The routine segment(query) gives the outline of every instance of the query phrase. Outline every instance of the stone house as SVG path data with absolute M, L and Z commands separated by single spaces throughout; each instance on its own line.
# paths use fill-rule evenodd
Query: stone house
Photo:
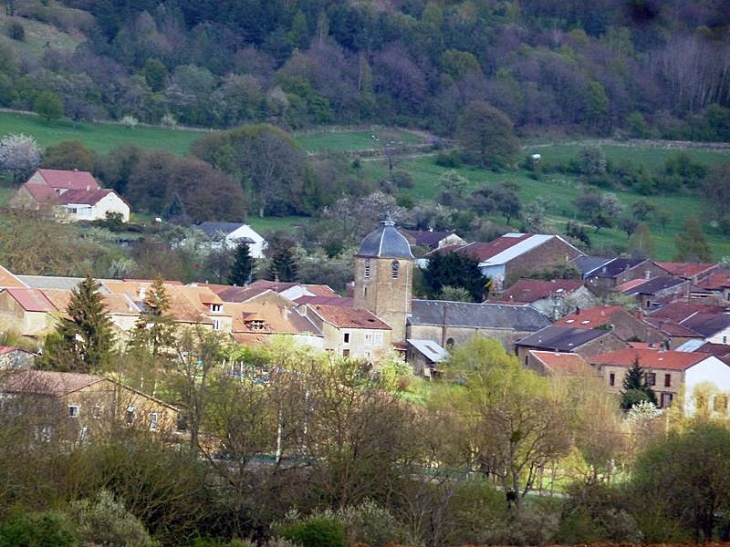
M 499 340 L 508 351 L 512 351 L 516 341 L 550 324 L 549 318 L 531 306 L 491 302 L 479 303 L 453 302 L 434 300 L 412 300 L 411 305 L 411 314 L 408 319 L 408 339 L 436 341 L 441 347 L 458 346 L 464 344 L 476 335 Z
M 326 305 L 310 305 L 306 304 L 297 308 L 317 329 L 323 335 L 323 348 L 337 355 L 371 361 L 376 361 L 381 356 L 392 348 L 392 328 L 368 310 Z
M 13 331 L 27 337 L 40 337 L 44 336 L 54 329 L 58 316 L 57 309 L 41 290 L 26 288 L 8 288 L 0 291 L 0 331 Z
M 32 366 L 35 358 L 35 354 L 29 351 L 13 346 L 0 346 L 0 370 L 28 369 Z
M 123 385 L 115 380 L 95 375 L 32 370 L 24 370 L 4 375 L 0 384 L 0 398 L 6 411 L 14 407 L 18 409 L 32 407 L 37 414 L 33 427 L 39 428 L 38 435 L 49 439 L 63 432 L 64 438 L 85 442 L 100 438 L 119 427 L 136 427 L 157 433 L 178 434 L 179 414 L 178 409 L 153 397 Z
M 603 262 L 604 259 L 598 259 L 591 262 L 578 260 L 574 262 L 582 271 L 582 276 L 587 287 L 595 294 L 602 297 L 607 295 L 618 286 L 633 280 L 640 279 L 648 280 L 654 277 L 666 276 L 666 271 L 649 259 L 615 258 Z
M 268 304 L 262 304 L 246 302 L 242 303 L 226 303 L 226 309 L 233 317 L 231 336 L 236 342 L 246 345 L 257 345 L 271 343 L 272 339 L 277 336 L 291 337 L 298 344 L 320 350 L 324 349 L 324 340 L 322 334 L 308 317 L 302 315 L 290 307 L 281 307 Z
M 629 344 L 619 338 L 609 330 L 599 329 L 584 329 L 552 325 L 542 329 L 537 332 L 518 341 L 515 345 L 518 358 L 523 365 L 530 369 L 537 370 L 542 366 L 531 351 L 550 351 L 560 353 L 575 353 L 586 359 L 596 355 L 627 348 Z
M 406 361 L 413 367 L 414 374 L 428 378 L 434 378 L 439 377 L 442 373 L 441 364 L 447 360 L 449 356 L 449 352 L 436 342 L 429 340 L 407 339 Z
M 595 296 L 584 286 L 582 281 L 560 279 L 552 280 L 520 279 L 499 295 L 499 300 L 506 303 L 527 304 L 554 320 L 558 319 L 578 308 L 587 308 L 593 306 L 596 302 Z
M 568 262 L 584 254 L 559 235 L 514 233 L 509 233 L 487 243 L 475 242 L 464 245 L 446 246 L 431 253 L 454 252 L 463 253 L 478 261 L 482 274 L 491 281 L 495 291 L 499 292 L 521 277 L 528 277 L 549 267 Z
M 589 329 L 603 328 L 608 330 L 624 341 L 640 341 L 659 345 L 667 342 L 667 337 L 655 327 L 645 322 L 643 314 L 636 315 L 619 306 L 613 305 L 605 305 L 584 309 L 579 309 L 555 322 L 554 325 L 574 328 Z
M 539 374 L 545 376 L 596 376 L 597 372 L 589 364 L 584 358 L 575 353 L 565 353 L 546 351 L 530 350 L 527 362 L 530 369 Z
M 641 309 L 646 310 L 651 310 L 656 309 L 661 306 L 681 299 L 689 300 L 691 285 L 690 281 L 675 277 L 659 276 L 648 280 L 638 279 L 624 283 L 616 287 L 616 291 L 635 298 Z
M 730 366 L 715 356 L 708 353 L 671 351 L 647 349 L 626 349 L 594 356 L 588 360 L 600 373 L 609 391 L 619 394 L 623 387 L 623 380 L 627 371 L 637 362 L 646 371 L 648 383 L 656 393 L 660 408 L 668 408 L 681 393 L 683 401 L 683 411 L 688 415 L 693 414 L 699 404 L 698 397 L 702 397 L 705 392 L 711 399 L 708 408 L 723 415 L 727 415 L 730 386 Z M 709 394 L 705 391 L 712 386 Z

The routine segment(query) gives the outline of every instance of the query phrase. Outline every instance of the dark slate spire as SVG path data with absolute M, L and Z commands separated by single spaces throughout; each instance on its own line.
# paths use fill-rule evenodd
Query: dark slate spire
M 388 212 L 383 220 L 380 222 L 381 226 L 377 229 L 366 236 L 363 240 L 356 256 L 360 257 L 383 258 L 393 258 L 414 259 L 410 246 L 406 238 L 395 229 L 395 224 Z

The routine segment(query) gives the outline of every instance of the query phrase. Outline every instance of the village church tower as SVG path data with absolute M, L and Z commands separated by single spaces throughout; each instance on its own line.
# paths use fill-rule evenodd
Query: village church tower
M 411 310 L 412 283 L 414 258 L 407 239 L 396 230 L 394 223 L 388 215 L 379 228 L 372 232 L 364 238 L 356 255 L 354 307 L 367 309 L 392 327 L 392 341 L 397 342 L 404 342 L 406 333 L 406 320 Z

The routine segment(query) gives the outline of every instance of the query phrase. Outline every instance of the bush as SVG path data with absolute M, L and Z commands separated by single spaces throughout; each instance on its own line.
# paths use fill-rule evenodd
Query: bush
M 25 41 L 25 30 L 22 24 L 16 21 L 10 21 L 7 26 L 7 33 L 10 38 L 17 41 Z
M 449 168 L 457 168 L 461 166 L 463 162 L 460 154 L 455 149 L 450 151 L 442 151 L 437 154 L 435 161 L 436 164 L 442 167 Z
M 72 547 L 77 545 L 74 529 L 65 513 L 49 511 L 44 513 L 28 514 L 19 512 L 11 515 L 9 519 L 0 525 L 0 547 L 15 547 L 19 546 L 36 547 L 50 546 L 57 547 Z
M 292 541 L 304 547 L 347 547 L 344 525 L 333 517 L 329 516 L 320 516 L 314 515 L 303 520 L 296 518 L 280 524 L 276 528 L 276 535 Z
M 392 543 L 400 543 L 406 541 L 406 532 L 403 526 L 388 510 L 381 507 L 371 500 L 367 500 L 355 507 L 347 507 L 337 512 L 336 517 L 345 527 L 348 544 L 364 543 L 370 547 L 383 547 Z

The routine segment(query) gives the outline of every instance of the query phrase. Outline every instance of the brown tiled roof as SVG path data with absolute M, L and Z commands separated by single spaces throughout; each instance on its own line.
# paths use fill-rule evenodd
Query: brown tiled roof
M 531 354 L 553 372 L 557 374 L 570 375 L 594 375 L 598 372 L 591 367 L 580 355 L 573 353 L 565 353 L 530 350 Z
M 38 289 L 23 288 L 19 289 L 5 289 L 11 297 L 15 299 L 24 310 L 30 312 L 53 312 L 57 309 L 49 299 Z
M 89 188 L 92 189 L 99 189 L 98 183 L 90 173 L 85 171 L 45 169 L 39 169 L 38 171 L 51 188 L 55 188 L 71 190 L 77 190 Z
M 651 313 L 650 317 L 656 319 L 669 319 L 679 323 L 698 313 L 721 313 L 725 311 L 727 307 L 718 305 L 686 302 L 677 301 L 666 305 Z
M 90 190 L 82 189 L 72 189 L 65 192 L 59 196 L 57 198 L 58 203 L 65 205 L 72 204 L 94 205 L 100 201 L 109 194 L 114 193 L 112 190 L 95 188 Z
M 24 283 L 4 267 L 0 265 L 0 288 L 27 288 L 26 284 Z
M 325 305 L 310 305 L 309 308 L 313 310 L 324 320 L 339 328 L 353 328 L 376 329 L 391 330 L 391 327 L 379 319 L 369 311 L 364 309 L 357 309 L 337 306 Z
M 656 328 L 666 335 L 674 337 L 693 338 L 703 338 L 702 335 L 687 327 L 670 319 L 648 317 L 643 320 L 648 324 Z
M 8 354 L 17 351 L 23 352 L 25 353 L 32 354 L 32 352 L 30 352 L 21 348 L 14 346 L 0 346 L 0 355 Z
M 39 203 L 58 203 L 58 194 L 49 186 L 41 184 L 32 184 L 26 183 L 21 186 L 31 195 L 33 199 Z
M 500 300 L 516 302 L 529 303 L 556 295 L 570 293 L 584 286 L 580 280 L 548 280 L 520 279 L 500 295 Z
M 660 267 L 672 275 L 686 279 L 694 278 L 696 276 L 714 269 L 717 268 L 717 264 L 711 263 L 696 263 L 674 262 L 654 262 Z
M 66 395 L 105 379 L 99 376 L 87 374 L 56 372 L 32 370 L 26 370 L 9 375 L 3 383 L 3 389 L 12 393 L 30 393 L 48 395 Z
M 227 303 L 226 308 L 227 312 L 233 316 L 233 333 L 278 334 L 293 334 L 301 332 L 301 327 L 311 327 L 311 323 L 305 323 L 298 320 L 302 317 L 297 312 L 267 304 L 245 303 Z M 258 330 L 250 328 L 250 321 L 264 321 L 264 330 Z
M 730 287 L 730 273 L 713 273 L 706 278 L 698 282 L 697 286 L 701 288 L 713 290 L 719 290 Z
M 565 326 L 575 328 L 592 329 L 611 322 L 613 314 L 624 311 L 621 306 L 596 306 L 596 307 L 580 310 L 564 317 L 554 323 L 557 326 Z
M 351 297 L 331 296 L 303 296 L 295 299 L 295 303 L 300 304 L 308 304 L 331 305 L 345 307 L 352 307 L 355 299 Z
M 111 314 L 120 315 L 139 315 L 139 309 L 129 297 L 125 294 L 103 293 L 101 296 L 106 311 Z M 58 310 L 63 311 L 67 309 L 73 291 L 61 289 L 40 289 L 42 293 L 47 297 Z
M 640 365 L 646 369 L 661 369 L 683 371 L 712 356 L 707 353 L 671 351 L 644 349 L 625 349 L 595 356 L 590 359 L 590 362 L 595 365 L 605 365 L 631 367 L 637 359 Z
M 521 234 L 517 236 L 506 237 L 502 236 L 489 242 L 474 242 L 463 245 L 448 245 L 427 254 L 426 256 L 436 253 L 444 253 L 453 251 L 465 254 L 479 261 L 485 261 L 531 237 L 533 234 Z

